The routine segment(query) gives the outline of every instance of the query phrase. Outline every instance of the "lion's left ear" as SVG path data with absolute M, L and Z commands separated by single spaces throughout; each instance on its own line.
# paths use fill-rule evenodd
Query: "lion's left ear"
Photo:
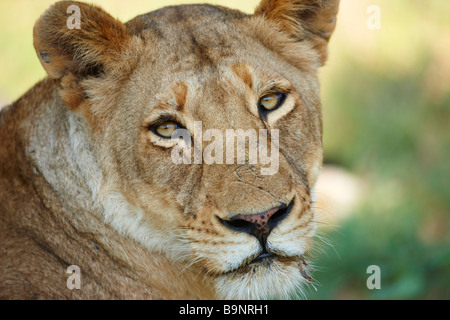
M 307 40 L 312 42 L 314 48 L 318 52 L 321 64 L 324 64 L 327 58 L 327 44 L 335 28 L 339 4 L 340 0 L 262 0 L 255 12 L 255 16 L 262 16 L 266 19 L 270 20 L 277 24 L 290 37 L 296 41 L 303 41 Z
M 66 72 L 70 72 L 77 77 L 83 77 L 96 74 L 102 69 L 111 67 L 117 62 L 119 54 L 131 36 L 123 24 L 100 8 L 96 6 L 74 1 L 61 1 L 52 5 L 37 21 L 33 31 L 34 45 L 40 61 L 51 78 L 61 78 Z M 79 26 L 71 25 L 72 14 L 78 14 Z

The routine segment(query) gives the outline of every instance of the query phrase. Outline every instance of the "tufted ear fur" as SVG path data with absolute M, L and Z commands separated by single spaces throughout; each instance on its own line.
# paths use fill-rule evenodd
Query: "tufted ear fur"
M 276 23 L 288 36 L 296 41 L 311 41 L 314 48 L 318 52 L 321 64 L 324 64 L 327 58 L 327 44 L 335 28 L 339 4 L 339 0 L 262 0 L 255 12 L 255 16 L 261 16 Z
M 51 6 L 47 11 L 43 13 L 36 23 L 33 30 L 34 46 L 43 67 L 52 78 L 62 78 L 68 71 L 77 77 L 94 76 L 106 69 L 113 67 L 118 55 L 131 36 L 124 25 L 97 6 L 74 1 L 60 1 Z M 69 22 L 73 13 L 79 11 L 79 28 L 71 27 Z M 77 11 L 72 12 L 70 6 L 76 6 Z

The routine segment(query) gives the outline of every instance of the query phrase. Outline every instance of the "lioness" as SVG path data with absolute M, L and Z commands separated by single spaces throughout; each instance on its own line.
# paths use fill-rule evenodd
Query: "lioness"
M 253 15 L 213 5 L 189 5 L 168 7 L 139 16 L 124 24 L 96 6 L 70 1 L 56 2 L 40 17 L 34 26 L 34 46 L 48 77 L 37 84 L 16 102 L 2 110 L 0 116 L 0 297 L 14 299 L 241 299 L 290 298 L 309 280 L 307 258 L 315 228 L 311 195 L 322 161 L 322 127 L 317 70 L 327 59 L 327 43 L 334 29 L 339 0 L 262 0 Z M 279 130 L 279 142 L 270 152 L 279 152 L 278 170 L 272 174 L 263 174 L 260 169 L 268 166 L 259 160 L 255 163 L 173 163 L 172 150 L 184 139 L 174 138 L 175 131 L 183 129 L 195 138 L 193 125 L 200 120 L 203 132 L 211 128 L 222 134 L 230 129 Z

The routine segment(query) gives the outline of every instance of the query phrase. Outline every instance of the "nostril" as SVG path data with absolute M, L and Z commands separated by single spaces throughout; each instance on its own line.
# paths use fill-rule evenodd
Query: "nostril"
M 277 212 L 276 212 L 269 218 L 268 223 L 272 228 L 274 227 L 286 217 L 289 213 L 290 212 L 293 205 L 293 199 L 289 204 L 289 205 L 282 204 L 279 208 Z
M 226 220 L 219 218 L 219 219 L 222 223 L 223 224 L 230 229 L 237 231 L 242 232 L 250 233 L 252 228 L 252 223 L 248 221 L 240 219 Z

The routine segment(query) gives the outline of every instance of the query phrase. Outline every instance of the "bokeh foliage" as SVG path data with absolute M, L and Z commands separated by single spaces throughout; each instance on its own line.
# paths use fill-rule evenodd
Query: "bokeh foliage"
M 450 299 L 450 293 L 450 151 L 450 13 L 450 4 L 442 1 L 358 1 L 343 1 L 344 8 L 330 50 L 330 61 L 323 75 L 324 127 L 325 162 L 338 164 L 361 176 L 368 184 L 364 204 L 337 227 L 327 229 L 329 246 L 325 245 L 315 262 L 319 269 L 315 274 L 318 291 L 312 291 L 308 298 L 405 299 Z M 369 16 L 365 10 L 371 4 L 378 4 L 381 14 L 381 29 L 369 30 L 364 22 Z M 370 274 L 366 274 L 367 267 L 373 264 L 381 268 L 381 290 L 368 290 L 365 283 Z

